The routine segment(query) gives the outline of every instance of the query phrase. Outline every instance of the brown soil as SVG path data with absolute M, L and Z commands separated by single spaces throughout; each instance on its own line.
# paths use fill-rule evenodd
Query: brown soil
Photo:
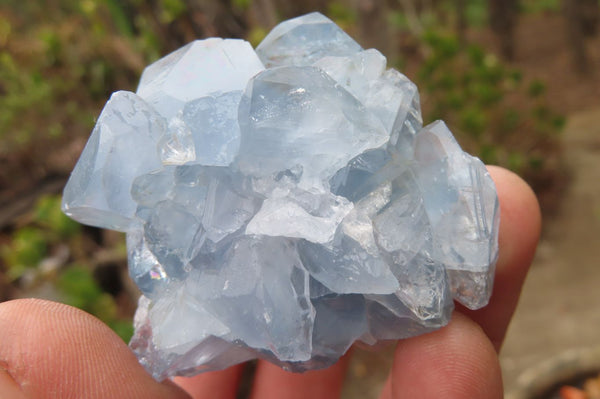
M 571 114 L 600 105 L 600 35 L 589 39 L 586 44 L 590 61 L 589 74 L 579 74 L 575 72 L 571 49 L 566 38 L 566 28 L 564 18 L 558 14 L 549 13 L 542 15 L 525 15 L 521 17 L 516 33 L 516 50 L 515 59 L 512 64 L 518 69 L 522 71 L 526 80 L 540 79 L 547 85 L 547 100 L 552 107 L 567 115 Z M 488 48 L 496 49 L 496 40 L 490 32 L 478 32 L 470 36 L 473 40 L 483 44 Z
M 597 291 L 600 286 L 600 193 L 600 106 L 580 113 L 572 114 L 564 133 L 565 158 L 572 172 L 573 178 L 556 217 L 546 222 L 545 234 L 540 244 L 537 255 L 523 290 L 521 301 L 510 328 L 501 358 L 506 387 L 509 392 L 523 384 L 527 369 L 534 367 L 567 350 L 593 348 L 600 344 L 600 296 Z

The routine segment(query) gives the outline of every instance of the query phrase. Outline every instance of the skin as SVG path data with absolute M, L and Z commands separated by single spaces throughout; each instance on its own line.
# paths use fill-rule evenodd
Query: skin
M 0 397 L 13 399 L 32 398 L 173 398 L 234 398 L 243 366 L 236 366 L 223 371 L 158 383 L 147 374 L 127 346 L 107 327 L 90 315 L 65 305 L 36 299 L 25 299 L 0 303 Z M 518 300 L 522 284 L 532 260 L 540 233 L 541 218 L 537 201 L 529 187 L 516 175 L 497 167 L 488 167 L 497 187 L 501 204 L 500 249 L 494 291 L 490 304 L 482 310 L 471 311 L 458 307 L 448 326 L 433 333 L 398 342 L 393 366 L 381 395 L 381 399 L 420 398 L 472 398 L 499 399 L 503 397 L 501 372 L 497 355 Z M 269 399 L 274 398 L 339 398 L 348 360 L 344 358 L 330 369 L 297 374 L 286 372 L 266 362 L 258 362 L 251 398 Z

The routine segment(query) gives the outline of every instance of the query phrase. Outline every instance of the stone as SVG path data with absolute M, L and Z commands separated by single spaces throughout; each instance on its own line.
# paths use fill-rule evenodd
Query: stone
M 371 345 L 426 333 L 447 325 L 456 301 L 473 310 L 486 306 L 492 291 L 494 267 L 498 253 L 499 204 L 494 184 L 482 162 L 464 152 L 441 120 L 423 127 L 417 87 L 403 74 L 386 66 L 386 58 L 375 49 L 363 49 L 327 17 L 314 13 L 283 22 L 272 30 L 255 51 L 242 40 L 212 38 L 191 43 L 145 68 L 137 93 L 116 92 L 107 103 L 63 192 L 63 211 L 79 222 L 126 232 L 130 275 L 142 293 L 134 321 L 135 333 L 130 345 L 142 364 L 157 380 L 221 369 L 255 358 L 265 359 L 285 369 L 298 372 L 332 366 L 356 341 Z

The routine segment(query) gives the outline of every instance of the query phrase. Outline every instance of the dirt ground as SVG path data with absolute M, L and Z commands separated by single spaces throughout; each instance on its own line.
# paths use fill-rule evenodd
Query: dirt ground
M 600 147 L 600 107 L 571 115 L 564 133 L 565 156 L 573 177 L 558 214 L 546 223 L 544 235 L 540 243 L 534 263 L 523 290 L 522 297 L 508 334 L 501 356 L 501 361 L 507 393 L 527 383 L 528 371 L 569 350 L 576 349 L 591 349 L 600 345 Z

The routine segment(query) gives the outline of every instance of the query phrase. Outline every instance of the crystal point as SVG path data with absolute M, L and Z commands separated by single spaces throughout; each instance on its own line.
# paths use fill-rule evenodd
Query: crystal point
M 64 190 L 62 206 L 64 212 L 81 223 L 122 231 L 126 231 L 135 213 L 136 205 L 131 197 L 130 188 L 135 177 L 162 167 L 156 146 L 158 141 L 166 131 L 165 121 L 157 112 L 142 99 L 131 92 L 120 91 L 113 94 L 99 117 L 95 128 L 78 161 Z M 136 156 L 132 156 L 131 148 L 136 150 Z

